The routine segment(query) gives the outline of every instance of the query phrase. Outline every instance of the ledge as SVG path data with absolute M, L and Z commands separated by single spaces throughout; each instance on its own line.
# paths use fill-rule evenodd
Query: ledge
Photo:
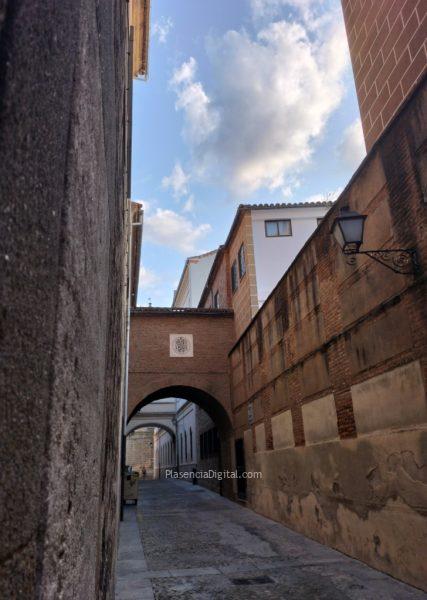
M 188 308 L 166 307 L 140 307 L 140 308 L 131 308 L 131 316 L 143 315 L 144 316 L 174 316 L 178 315 L 191 316 L 228 317 L 233 317 L 235 312 L 231 309 L 220 309 L 198 308 Z

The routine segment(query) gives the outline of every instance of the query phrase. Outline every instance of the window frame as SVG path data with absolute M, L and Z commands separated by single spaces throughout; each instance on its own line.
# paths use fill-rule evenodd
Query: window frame
M 238 251 L 237 259 L 238 263 L 238 272 L 240 280 L 245 276 L 246 272 L 246 261 L 244 243 L 242 243 Z M 242 267 L 243 264 L 243 269 Z
M 265 220 L 264 223 L 265 237 L 269 238 L 284 237 L 292 237 L 293 235 L 292 224 L 292 220 L 290 219 L 268 219 L 270 220 Z M 279 229 L 279 223 L 282 222 L 289 223 L 289 229 L 290 233 L 280 234 Z M 269 235 L 267 229 L 268 224 L 270 224 L 272 223 L 276 224 L 277 233 L 274 235 Z
M 234 294 L 237 290 L 239 286 L 238 267 L 236 258 L 232 263 L 231 270 L 231 285 L 232 293 Z

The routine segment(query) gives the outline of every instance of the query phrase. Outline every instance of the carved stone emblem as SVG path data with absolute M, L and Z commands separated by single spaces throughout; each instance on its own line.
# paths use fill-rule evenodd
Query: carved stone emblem
M 192 334 L 170 334 L 170 357 L 193 357 L 193 338 Z

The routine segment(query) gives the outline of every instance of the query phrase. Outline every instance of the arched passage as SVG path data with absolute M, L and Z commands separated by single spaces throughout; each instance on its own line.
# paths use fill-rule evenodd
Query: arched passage
M 232 456 L 233 430 L 231 421 L 229 416 L 223 405 L 209 393 L 199 388 L 192 386 L 176 385 L 160 388 L 153 391 L 139 401 L 133 409 L 128 418 L 128 423 L 131 423 L 140 410 L 155 401 L 167 398 L 177 398 L 186 400 L 195 404 L 201 408 L 207 413 L 214 423 L 218 430 L 220 447 L 219 454 L 219 471 L 232 470 Z M 233 489 L 232 480 L 225 479 L 220 481 L 220 492 L 230 497 L 233 497 Z
M 133 432 L 139 429 L 148 428 L 155 428 L 162 429 L 168 432 L 173 440 L 175 439 L 175 433 L 174 429 L 158 422 L 153 421 L 151 422 L 138 423 L 133 424 L 129 422 L 126 429 L 126 436 Z

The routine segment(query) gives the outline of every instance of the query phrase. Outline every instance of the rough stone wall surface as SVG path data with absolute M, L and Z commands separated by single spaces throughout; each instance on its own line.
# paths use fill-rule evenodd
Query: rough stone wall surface
M 423 0 L 342 0 L 342 4 L 361 115 L 366 144 L 369 150 L 396 113 L 399 107 L 415 86 L 427 69 L 427 3 Z
M 0 274 L 1 414 L 0 418 L 1 458 L 0 598 L 112 598 L 117 520 L 116 488 L 119 429 L 119 371 L 121 338 L 123 245 L 123 134 L 126 15 L 126 3 L 65 0 L 7 0 L 0 5 Z
M 426 560 L 417 550 L 427 536 L 426 424 L 427 352 L 426 275 L 427 259 L 427 219 L 425 185 L 427 158 L 427 91 L 425 78 L 362 164 L 338 200 L 265 303 L 230 354 L 234 436 L 244 438 L 248 467 L 263 472 L 262 480 L 248 480 L 249 503 L 255 509 L 412 584 L 427 589 Z M 367 216 L 363 249 L 417 248 L 420 267 L 418 276 L 397 274 L 364 255 L 358 255 L 354 264 L 346 259 L 330 232 L 333 221 L 344 204 Z M 248 406 L 253 414 L 253 425 L 248 420 Z

